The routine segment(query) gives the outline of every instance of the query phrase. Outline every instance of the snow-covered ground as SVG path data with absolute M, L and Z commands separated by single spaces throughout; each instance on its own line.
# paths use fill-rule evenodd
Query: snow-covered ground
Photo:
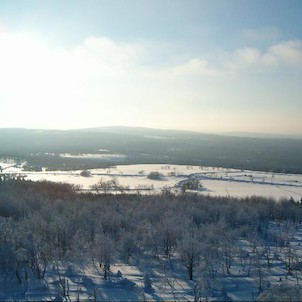
M 244 197 L 254 195 L 268 197 L 272 197 L 276 199 L 287 198 L 292 198 L 297 201 L 300 201 L 302 197 L 302 174 L 293 174 L 275 173 L 255 171 L 231 169 L 216 167 L 188 166 L 182 165 L 145 164 L 133 165 L 120 165 L 104 169 L 90 169 L 91 177 L 84 177 L 80 175 L 81 171 L 46 171 L 36 172 L 23 170 L 21 165 L 15 166 L 14 162 L 0 162 L 3 172 L 9 174 L 22 174 L 28 179 L 34 181 L 45 180 L 57 182 L 64 182 L 80 186 L 84 190 L 91 190 L 91 186 L 96 184 L 100 181 L 106 181 L 111 180 L 113 176 L 121 186 L 126 187 L 131 191 L 148 186 L 153 188 L 152 193 L 160 192 L 163 188 L 169 188 L 176 191 L 179 190 L 177 184 L 189 178 L 194 178 L 199 179 L 203 187 L 201 194 L 207 194 L 215 196 L 225 196 Z M 160 172 L 164 176 L 159 180 L 152 180 L 146 177 L 152 171 Z M 140 190 L 143 192 L 152 192 L 149 190 Z
M 56 298 L 66 301 L 183 301 L 194 301 L 194 286 L 200 277 L 195 273 L 193 281 L 189 281 L 187 271 L 179 256 L 175 252 L 170 259 L 161 256 L 155 257 L 144 253 L 128 263 L 119 260 L 112 263 L 108 280 L 104 280 L 102 269 L 90 259 L 86 259 L 84 264 L 79 261 L 55 264 L 49 263 L 44 280 L 39 280 L 29 271 L 24 283 L 20 284 L 15 276 L 15 272 L 0 272 L 0 300 L 18 301 L 22 300 L 31 301 L 43 300 L 48 301 Z M 15 162 L 0 162 L 2 169 L 2 175 L 7 174 L 16 175 L 21 174 L 34 181 L 47 180 L 58 182 L 64 182 L 83 186 L 83 189 L 91 190 L 91 186 L 99 182 L 116 178 L 120 184 L 134 190 L 143 185 L 154 186 L 153 192 L 158 192 L 166 187 L 178 190 L 178 183 L 189 178 L 199 179 L 205 189 L 200 194 L 235 196 L 241 197 L 255 195 L 279 198 L 285 197 L 300 200 L 302 196 L 302 175 L 282 174 L 209 167 L 170 165 L 121 165 L 108 169 L 90 169 L 90 177 L 80 176 L 81 171 L 43 171 L 39 172 L 23 171 L 22 165 L 16 166 Z M 232 299 L 236 301 L 255 301 L 258 295 L 260 281 L 264 291 L 276 286 L 300 285 L 302 281 L 302 268 L 294 269 L 290 274 L 287 269 L 290 256 L 302 267 L 302 225 L 298 223 L 288 226 L 271 222 L 268 227 L 270 233 L 289 241 L 288 245 L 278 245 L 270 238 L 260 241 L 239 238 L 239 244 L 232 252 L 232 264 L 228 273 L 219 267 L 217 276 L 206 280 L 211 282 L 211 295 L 206 299 L 217 301 Z M 163 175 L 160 180 L 151 180 L 146 176 L 155 170 Z M 151 287 L 146 289 L 145 277 L 147 273 L 149 278 Z
M 172 258 L 158 257 L 144 255 L 137 261 L 128 263 L 117 261 L 111 265 L 110 272 L 107 280 L 105 280 L 103 271 L 96 262 L 90 260 L 75 262 L 57 263 L 49 264 L 44 279 L 38 280 L 29 269 L 26 282 L 20 284 L 15 277 L 14 272 L 0 273 L 0 300 L 7 301 L 53 301 L 57 297 L 61 301 L 193 301 L 196 293 L 196 282 L 202 283 L 197 274 L 191 282 L 188 278 L 187 271 L 177 255 L 172 256 Z M 208 277 L 207 282 L 211 284 L 211 294 L 206 294 L 207 290 L 201 293 L 201 301 L 255 301 L 259 294 L 259 286 L 261 282 L 262 292 L 276 287 L 300 286 L 302 279 L 302 269 L 295 269 L 289 274 L 287 268 L 289 247 L 277 246 L 269 240 L 255 245 L 245 239 L 241 239 L 240 246 L 233 250 L 232 263 L 228 273 L 222 273 L 221 268 L 217 267 L 220 272 Z M 301 250 L 302 232 L 302 226 L 298 226 L 290 236 L 291 255 L 298 258 L 300 265 L 302 254 Z M 285 226 L 272 223 L 269 227 L 270 231 L 284 234 Z M 144 281 L 147 273 L 149 282 Z M 277 301 L 282 301 L 282 297 Z

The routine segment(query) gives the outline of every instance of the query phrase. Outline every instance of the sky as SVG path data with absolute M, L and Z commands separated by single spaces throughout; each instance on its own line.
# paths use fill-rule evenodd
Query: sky
M 14 127 L 48 129 L 71 129 L 121 125 L 218 133 L 225 132 L 248 132 L 302 135 L 302 0 L 93 0 L 0 0 L 0 128 Z

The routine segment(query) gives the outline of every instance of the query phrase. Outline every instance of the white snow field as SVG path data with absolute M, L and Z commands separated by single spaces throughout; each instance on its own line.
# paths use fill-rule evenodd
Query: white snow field
M 104 153 L 98 154 L 89 154 L 91 153 L 85 154 L 75 155 L 68 153 L 64 153 L 66 154 L 60 154 L 60 157 L 66 158 L 83 159 L 98 159 L 111 161 L 125 159 L 127 155 L 121 154 Z M 104 148 L 103 150 L 105 150 Z
M 203 187 L 198 193 L 207 194 L 214 196 L 228 196 L 239 197 L 258 196 L 271 197 L 277 200 L 284 198 L 292 198 L 296 201 L 300 201 L 302 197 L 302 174 L 296 174 L 275 173 L 233 169 L 229 169 L 217 167 L 188 166 L 178 165 L 147 164 L 131 165 L 119 165 L 104 169 L 90 169 L 90 177 L 84 177 L 79 174 L 83 171 L 46 171 L 36 172 L 23 170 L 22 165 L 17 166 L 12 162 L 0 162 L 3 172 L 7 174 L 23 175 L 26 179 L 34 181 L 46 180 L 56 182 L 64 182 L 79 186 L 82 190 L 87 191 L 92 190 L 92 186 L 101 181 L 105 182 L 111 180 L 113 176 L 122 187 L 127 188 L 124 192 L 140 191 L 142 193 L 159 193 L 162 189 L 168 188 L 175 192 L 180 191 L 179 183 L 187 179 L 192 178 L 199 179 Z M 162 176 L 160 180 L 154 180 L 147 178 L 147 174 L 154 171 L 160 172 Z M 119 190 L 111 193 L 117 193 L 121 190 Z

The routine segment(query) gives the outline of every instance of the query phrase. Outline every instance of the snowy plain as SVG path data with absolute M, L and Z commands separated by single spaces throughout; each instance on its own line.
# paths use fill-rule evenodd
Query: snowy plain
M 16 167 L 15 163 L 0 162 L 0 167 L 2 167 L 4 173 L 14 175 L 23 175 L 27 180 L 38 181 L 44 180 L 56 182 L 64 182 L 75 185 L 80 186 L 82 190 L 87 191 L 92 190 L 91 187 L 101 181 L 108 181 L 114 177 L 120 185 L 127 188 L 131 192 L 140 190 L 143 193 L 160 193 L 163 189 L 168 188 L 175 192 L 179 191 L 179 183 L 187 179 L 199 179 L 203 189 L 195 192 L 215 196 L 228 196 L 237 197 L 262 196 L 278 200 L 284 198 L 292 198 L 296 201 L 300 201 L 302 197 L 302 174 L 291 174 L 231 169 L 216 167 L 193 166 L 177 165 L 153 164 L 123 165 L 119 165 L 103 169 L 89 169 L 90 177 L 85 177 L 81 176 L 81 171 L 77 170 L 71 171 L 47 171 L 44 169 L 40 172 L 28 171 L 24 170 L 22 164 Z M 148 174 L 155 171 L 159 172 L 162 176 L 160 180 L 154 180 L 147 178 Z M 153 190 L 142 190 L 147 186 L 152 186 Z

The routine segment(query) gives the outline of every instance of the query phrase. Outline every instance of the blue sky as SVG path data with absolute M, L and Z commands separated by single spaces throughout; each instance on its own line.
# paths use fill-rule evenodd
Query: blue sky
M 116 125 L 139 126 L 173 129 L 181 129 L 208 132 L 240 131 L 291 134 L 302 134 L 301 112 L 302 78 L 302 1 L 257 0 L 249 1 L 239 0 L 218 1 L 171 0 L 103 1 L 53 0 L 45 1 L 0 0 L 0 127 L 54 128 L 63 129 Z

